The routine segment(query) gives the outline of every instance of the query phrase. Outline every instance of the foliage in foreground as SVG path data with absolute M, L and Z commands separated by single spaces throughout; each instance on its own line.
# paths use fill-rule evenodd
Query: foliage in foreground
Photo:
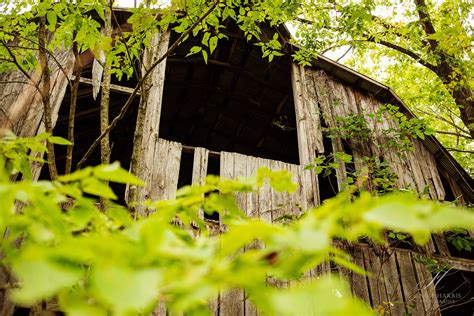
M 2 264 L 12 271 L 19 283 L 11 284 L 10 296 L 17 304 L 29 306 L 45 300 L 57 299 L 61 310 L 72 315 L 133 315 L 150 313 L 159 301 L 164 302 L 171 311 L 202 315 L 209 314 L 208 301 L 216 297 L 219 291 L 235 288 L 244 289 L 247 296 L 263 313 L 274 314 L 369 315 L 373 312 L 363 303 L 352 297 L 347 283 L 334 277 L 324 277 L 310 282 L 297 282 L 289 289 L 277 289 L 267 285 L 268 277 L 284 280 L 299 279 L 304 272 L 327 260 L 362 273 L 361 269 L 351 263 L 349 256 L 331 243 L 335 239 L 355 241 L 362 235 L 383 243 L 382 233 L 387 229 L 411 234 L 415 242 L 422 244 L 428 240 L 431 231 L 438 232 L 456 227 L 470 229 L 474 228 L 474 215 L 466 210 L 415 198 L 406 194 L 394 194 L 376 198 L 365 192 L 355 199 L 349 191 L 325 202 L 323 206 L 309 210 L 299 219 L 287 225 L 271 224 L 258 219 L 250 219 L 238 208 L 233 195 L 237 192 L 253 192 L 267 183 L 278 191 L 295 191 L 289 172 L 261 169 L 251 178 L 230 180 L 208 177 L 204 185 L 181 188 L 174 200 L 149 202 L 148 207 L 155 212 L 147 217 L 134 221 L 126 209 L 113 203 L 115 195 L 102 181 L 138 184 L 142 182 L 116 164 L 86 168 L 52 181 L 31 182 L 27 176 L 22 182 L 9 182 L 10 176 L 29 159 L 24 144 L 36 144 L 34 150 L 44 151 L 44 145 L 30 140 L 11 138 L 0 140 L 0 201 L 0 229 L 7 232 L 2 242 Z M 219 212 L 226 231 L 219 235 L 211 234 L 198 214 L 201 209 L 207 213 Z M 98 210 L 96 197 L 110 199 L 106 210 Z

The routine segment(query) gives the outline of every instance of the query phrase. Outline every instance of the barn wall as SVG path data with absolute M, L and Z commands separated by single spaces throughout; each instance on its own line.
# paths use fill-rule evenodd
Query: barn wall
M 355 137 L 344 140 L 352 155 L 356 171 L 362 171 L 366 165 L 361 158 L 375 156 L 388 162 L 391 169 L 398 177 L 396 188 L 410 188 L 420 192 L 428 190 L 430 198 L 444 201 L 445 193 L 434 157 L 419 139 L 413 141 L 414 150 L 406 153 L 406 158 L 402 159 L 396 149 L 387 149 L 382 147 L 387 140 L 381 129 L 399 129 L 395 121 L 388 119 L 378 123 L 372 116 L 385 104 L 376 99 L 334 79 L 321 70 L 292 65 L 292 75 L 301 165 L 310 163 L 319 154 L 328 154 L 323 145 L 323 126 L 331 128 L 337 127 L 337 117 L 346 117 L 352 114 L 365 116 L 369 127 L 373 132 L 373 138 Z M 345 269 L 335 267 L 335 270 L 349 278 L 354 294 L 371 304 L 373 308 L 389 310 L 392 315 L 401 315 L 405 312 L 410 312 L 414 315 L 439 315 L 439 309 L 431 275 L 424 266 L 413 260 L 410 252 L 402 252 L 390 250 L 382 254 L 369 247 L 354 244 L 350 249 L 354 262 L 371 273 L 371 277 L 365 277 L 351 273 Z M 347 167 L 342 162 L 336 171 L 339 190 L 344 189 L 347 178 Z M 331 138 L 332 152 L 344 152 L 348 150 L 339 136 Z M 429 254 L 435 252 L 434 243 L 430 242 L 425 249 Z M 314 277 L 322 267 L 317 267 L 315 271 L 311 272 L 310 277 Z M 366 189 L 373 189 L 370 180 L 366 184 Z M 442 244 L 445 240 L 440 236 L 434 236 Z
M 43 106 L 41 97 L 35 87 L 38 83 L 40 79 L 37 73 L 32 73 L 31 76 L 34 82 L 30 82 L 20 71 L 11 71 L 13 72 L 0 74 L 0 81 L 3 83 L 10 82 L 7 84 L 2 84 L 2 89 L 0 89 L 0 128 L 6 128 L 12 130 L 18 137 L 31 137 L 45 130 L 42 122 L 43 114 Z M 56 51 L 55 58 L 61 65 L 61 69 L 53 58 L 49 58 L 49 63 L 51 70 L 51 93 L 50 93 L 52 113 L 52 122 L 54 127 L 61 104 L 68 84 L 68 80 L 71 76 L 74 65 L 74 57 L 72 51 L 69 50 L 65 51 Z
M 351 114 L 364 115 L 370 128 L 374 133 L 374 137 L 370 139 L 355 137 L 346 140 L 352 152 L 356 170 L 361 171 L 364 165 L 360 158 L 376 156 L 388 162 L 392 170 L 398 177 L 397 188 L 410 188 L 422 193 L 427 188 L 432 199 L 443 200 L 445 195 L 434 157 L 418 138 L 413 141 L 414 150 L 406 153 L 406 158 L 401 158 L 397 148 L 389 149 L 383 146 L 388 140 L 381 130 L 386 129 L 399 129 L 395 121 L 388 119 L 378 122 L 372 117 L 385 104 L 380 101 L 351 87 L 327 75 L 325 71 L 293 65 L 292 70 L 293 75 L 296 113 L 304 111 L 305 115 L 299 116 L 298 131 L 300 147 L 308 146 L 308 150 L 301 147 L 299 151 L 308 151 L 307 156 L 311 159 L 315 154 L 325 152 L 322 146 L 321 119 L 330 128 L 337 128 L 337 117 L 346 117 Z M 346 167 L 342 164 L 337 170 L 338 181 L 340 190 L 346 181 Z M 332 139 L 333 152 L 344 152 L 342 138 L 336 137 Z

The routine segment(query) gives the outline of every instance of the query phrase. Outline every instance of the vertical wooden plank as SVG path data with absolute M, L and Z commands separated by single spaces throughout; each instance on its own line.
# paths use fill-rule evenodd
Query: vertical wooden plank
M 243 291 L 239 289 L 231 289 L 220 293 L 219 298 L 219 315 L 239 315 L 243 314 L 244 306 L 244 298 Z M 234 178 L 235 174 L 235 164 L 236 160 L 239 164 L 239 159 L 236 154 L 232 153 L 222 152 L 221 157 L 220 173 L 221 177 L 225 179 L 229 179 Z
M 380 308 L 386 308 L 387 296 L 385 286 L 383 273 L 380 262 L 378 257 L 374 254 L 373 249 L 364 247 L 363 249 L 365 265 L 367 270 L 371 274 L 368 279 L 371 297 L 372 299 L 372 307 L 376 310 Z
M 293 93 L 294 98 L 299 154 L 300 164 L 305 165 L 313 161 L 317 152 L 322 154 L 324 151 L 321 122 L 320 121 L 320 113 L 312 76 L 313 70 L 292 64 L 292 69 L 291 73 Z
M 351 283 L 351 286 L 353 294 L 363 300 L 368 304 L 370 304 L 369 284 L 365 275 L 361 275 L 354 272 L 353 271 L 350 279 Z M 354 263 L 363 269 L 366 269 L 364 262 L 364 255 L 362 250 L 360 246 L 355 246 L 352 257 Z
M 248 193 L 246 202 L 247 202 L 246 208 L 246 212 L 249 217 L 259 217 L 258 208 L 258 195 L 254 193 Z M 256 158 L 250 156 L 246 156 L 246 176 L 250 176 L 254 175 L 257 169 Z M 245 299 L 244 303 L 245 307 L 244 311 L 246 316 L 255 316 L 259 315 L 259 314 L 254 304 L 247 298 L 246 293 L 244 293 Z M 260 242 L 255 242 L 248 247 L 250 248 L 261 248 L 262 246 Z
M 450 255 L 449 249 L 447 245 L 447 243 L 445 237 L 442 233 L 438 234 L 434 234 L 433 233 L 432 238 L 435 244 L 439 254 L 443 256 L 449 257 Z
M 250 217 L 259 217 L 258 195 L 258 194 L 254 193 L 250 193 L 249 195 L 248 193 L 247 204 L 247 215 Z M 258 168 L 256 162 L 256 158 L 249 156 L 247 156 L 246 161 L 246 175 L 248 176 L 252 176 L 256 173 Z
M 192 185 L 200 185 L 204 184 L 207 173 L 208 163 L 209 150 L 201 147 L 196 147 L 194 153 L 193 161 L 192 178 Z M 202 219 L 204 218 L 204 214 L 202 210 L 198 210 L 198 216 Z
M 406 312 L 405 308 L 402 291 L 395 255 L 392 251 L 388 256 L 383 262 L 382 267 L 387 294 L 388 302 L 394 305 L 390 307 L 390 311 L 392 315 L 402 315 Z
M 436 290 L 433 282 L 433 278 L 426 268 L 426 266 L 418 262 L 414 261 L 415 270 L 417 275 L 418 280 L 425 311 L 425 315 L 430 315 L 435 316 L 441 315 L 438 300 L 436 294 Z
M 246 162 L 247 160 L 245 155 L 237 154 L 233 154 L 234 158 L 234 167 L 233 178 L 241 177 L 245 177 L 246 175 Z M 237 204 L 241 210 L 243 210 L 245 214 L 246 213 L 247 203 L 247 193 L 236 193 L 235 195 Z
M 259 196 L 259 218 L 269 223 L 271 223 L 272 219 L 271 210 L 271 190 L 270 186 L 267 182 L 260 191 Z M 261 167 L 265 167 L 269 168 L 270 166 L 268 160 L 260 158 L 256 158 L 258 159 L 258 166 Z
M 413 315 L 425 315 L 421 294 L 419 290 L 418 283 L 413 265 L 411 255 L 407 252 L 399 251 L 395 253 L 399 268 L 401 280 L 404 299 L 407 311 Z
M 199 185 L 204 184 L 207 173 L 209 153 L 209 150 L 205 148 L 200 147 L 196 147 L 194 153 L 193 163 L 192 180 L 192 184 L 195 185 Z
M 166 66 L 166 59 L 154 69 L 143 83 L 143 89 L 140 100 L 139 113 L 144 119 L 142 132 L 143 136 L 140 144 L 134 144 L 134 146 L 140 146 L 142 154 L 139 158 L 139 162 L 131 161 L 131 167 L 138 163 L 139 168 L 135 174 L 146 183 L 144 187 L 137 187 L 137 202 L 142 202 L 148 198 L 155 199 L 164 197 L 157 195 L 163 190 L 155 190 L 157 178 L 164 176 L 157 175 L 157 164 L 165 165 L 166 160 L 160 160 L 168 156 L 163 152 L 160 152 L 159 146 L 163 146 L 159 139 L 159 130 L 164 82 Z M 161 34 L 157 33 L 152 34 L 149 48 L 145 49 L 143 58 L 144 68 L 151 66 L 168 48 L 170 32 Z M 140 213 L 144 212 L 144 207 L 137 207 Z M 169 173 L 169 170 L 163 169 L 162 172 Z M 141 133 L 137 128 L 136 133 Z

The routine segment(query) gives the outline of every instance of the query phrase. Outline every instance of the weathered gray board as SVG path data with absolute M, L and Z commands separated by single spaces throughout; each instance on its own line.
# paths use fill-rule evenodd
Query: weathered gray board
M 43 113 L 43 106 L 40 94 L 35 87 L 40 79 L 38 73 L 32 73 L 31 76 L 35 82 L 29 82 L 28 78 L 19 71 L 12 71 L 14 72 L 0 74 L 1 87 L 0 92 L 0 128 L 6 128 L 12 130 L 18 137 L 31 137 L 45 130 L 42 123 Z M 55 51 L 55 58 L 61 65 L 61 69 L 53 58 L 49 58 L 49 63 L 51 70 L 51 87 L 50 94 L 52 113 L 52 122 L 54 127 L 63 98 L 68 84 L 68 80 L 71 76 L 74 65 L 74 57 L 72 51 Z M 41 89 L 41 82 L 39 85 Z
M 300 147 L 308 146 L 308 150 L 300 148 L 300 156 L 312 158 L 314 153 L 325 151 L 322 146 L 321 119 L 331 128 L 337 127 L 336 117 L 346 117 L 351 114 L 365 116 L 369 128 L 374 131 L 374 137 L 366 139 L 357 136 L 347 140 L 354 157 L 356 169 L 361 170 L 364 164 L 357 158 L 376 156 L 382 158 L 389 163 L 392 171 L 398 175 L 398 188 L 411 188 L 421 192 L 428 188 L 431 199 L 443 200 L 445 195 L 434 157 L 419 140 L 413 140 L 414 150 L 407 153 L 407 159 L 400 159 L 397 148 L 387 149 L 383 146 L 387 139 L 380 130 L 391 128 L 398 130 L 399 128 L 394 120 L 386 119 L 379 123 L 372 117 L 384 104 L 369 95 L 363 94 L 352 87 L 344 84 L 329 76 L 324 71 L 292 65 L 292 74 L 294 85 L 294 95 L 298 121 L 298 135 Z M 346 178 L 346 167 L 342 164 L 337 171 L 338 181 L 341 188 Z M 332 141 L 334 152 L 344 151 L 341 138 L 335 137 Z M 305 114 L 299 114 L 301 107 L 305 108 Z
M 136 175 L 145 182 L 145 186 L 137 188 L 137 201 L 142 201 L 148 198 L 157 199 L 162 197 L 164 183 L 163 180 L 167 173 L 175 172 L 179 172 L 179 161 L 181 153 L 181 144 L 167 142 L 159 139 L 159 131 L 163 90 L 166 66 L 166 59 L 152 70 L 150 74 L 143 83 L 143 91 L 141 94 L 137 123 L 137 127 L 142 133 L 141 143 L 136 145 L 141 146 L 140 163 Z M 169 31 L 163 34 L 155 33 L 151 36 L 150 48 L 145 49 L 143 57 L 143 73 L 159 58 L 164 55 L 168 48 L 169 40 Z M 171 155 L 172 162 L 164 161 L 165 155 Z M 175 169 L 171 170 L 166 168 L 169 162 Z M 163 145 L 167 147 L 169 152 L 165 153 Z M 138 207 L 138 211 L 142 212 L 144 208 Z M 169 191 L 166 198 L 171 198 Z M 131 161 L 132 165 L 138 162 Z M 177 158 L 178 164 L 174 165 Z M 142 116 L 142 120 L 138 119 Z

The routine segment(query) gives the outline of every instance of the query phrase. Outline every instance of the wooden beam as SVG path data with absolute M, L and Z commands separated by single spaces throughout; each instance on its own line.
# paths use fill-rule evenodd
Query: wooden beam
M 248 70 L 241 66 L 237 66 L 230 63 L 216 60 L 210 58 L 207 63 L 208 65 L 212 65 L 224 68 L 227 70 L 244 75 L 252 79 L 258 83 L 263 85 L 268 88 L 275 91 L 280 91 L 278 92 L 284 91 L 283 87 L 278 87 L 271 83 L 261 78 L 254 73 Z M 168 63 L 182 63 L 203 64 L 202 60 L 197 58 L 168 58 Z
M 125 94 L 129 95 L 133 93 L 134 88 L 123 86 L 118 85 L 114 84 L 112 84 L 111 83 L 110 88 L 111 91 Z M 92 79 L 81 77 L 80 79 L 80 83 L 81 83 L 92 86 L 94 84 L 93 83 Z M 137 91 L 137 95 L 139 95 L 141 94 L 140 90 L 138 93 Z M 73 75 L 71 80 L 74 80 L 75 76 L 74 77 Z

